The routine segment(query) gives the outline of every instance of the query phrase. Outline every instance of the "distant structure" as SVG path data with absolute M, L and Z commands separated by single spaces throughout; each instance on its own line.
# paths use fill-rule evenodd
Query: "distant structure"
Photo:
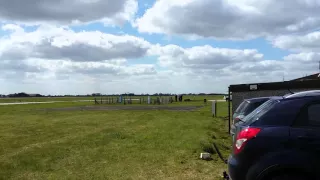
M 228 94 L 233 95 L 232 100 L 232 105 L 230 101 L 228 101 L 229 126 L 230 127 L 231 119 L 232 115 L 241 102 L 245 99 L 253 98 L 257 97 L 280 96 L 285 96 L 283 95 L 309 90 L 320 90 L 320 73 L 316 73 L 308 76 L 306 76 L 288 81 L 278 82 L 260 83 L 240 84 L 230 85 Z
M 311 75 L 287 81 L 279 82 L 260 83 L 240 84 L 230 85 L 229 88 L 230 93 L 232 93 L 233 97 L 232 107 L 232 111 L 234 111 L 243 100 L 249 98 L 269 96 L 282 96 L 289 93 L 291 92 L 289 91 L 296 92 L 307 90 L 319 90 L 320 88 L 320 73 L 316 73 Z

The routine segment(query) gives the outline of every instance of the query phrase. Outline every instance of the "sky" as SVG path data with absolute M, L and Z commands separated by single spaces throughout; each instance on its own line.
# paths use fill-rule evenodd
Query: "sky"
M 319 72 L 320 44 L 320 0 L 177 0 L 31 0 L 27 1 L 17 0 L 0 0 L 0 94 L 6 94 L 20 92 L 56 95 L 63 94 L 82 94 L 101 93 L 105 94 L 134 93 L 226 93 L 230 84 L 256 83 L 288 80 Z

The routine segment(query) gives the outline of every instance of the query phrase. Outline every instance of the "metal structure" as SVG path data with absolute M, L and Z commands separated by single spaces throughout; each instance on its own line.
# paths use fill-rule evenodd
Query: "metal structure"
M 150 97 L 152 96 L 145 97 L 126 96 L 128 97 L 121 96 L 117 97 L 118 96 L 105 96 L 107 97 L 103 97 L 95 98 L 94 100 L 95 104 L 125 104 L 123 105 L 132 104 L 153 104 L 164 105 L 168 104 L 173 103 L 173 97 L 169 96 L 161 97 Z

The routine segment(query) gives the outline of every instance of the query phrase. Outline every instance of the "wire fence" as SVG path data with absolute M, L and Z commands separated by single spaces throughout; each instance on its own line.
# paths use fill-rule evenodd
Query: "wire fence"
M 170 96 L 162 97 L 153 97 L 149 96 L 145 97 L 128 97 L 120 96 L 118 97 L 105 97 L 95 98 L 94 100 L 95 104 L 121 104 L 125 105 L 130 104 L 151 104 L 156 105 L 156 104 L 160 105 L 164 104 L 162 105 L 170 104 L 174 102 L 174 98 Z

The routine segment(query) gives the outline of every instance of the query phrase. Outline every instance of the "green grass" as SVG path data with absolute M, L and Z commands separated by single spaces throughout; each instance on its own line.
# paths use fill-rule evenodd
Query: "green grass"
M 199 159 L 199 154 L 205 150 L 212 150 L 211 142 L 216 142 L 225 158 L 228 154 L 230 149 L 230 139 L 227 133 L 227 122 L 222 118 L 212 118 L 209 105 L 197 111 L 191 112 L 165 111 L 160 110 L 144 111 L 41 111 L 37 109 L 57 107 L 65 107 L 91 105 L 92 103 L 85 102 L 79 103 L 68 102 L 66 103 L 43 104 L 0 106 L 0 179 L 219 179 L 221 172 L 227 168 L 213 151 L 213 161 L 204 161 Z M 218 116 L 223 117 L 227 115 L 227 106 L 225 102 L 218 103 Z M 197 102 L 187 102 L 192 105 Z M 203 104 L 198 101 L 198 105 Z

